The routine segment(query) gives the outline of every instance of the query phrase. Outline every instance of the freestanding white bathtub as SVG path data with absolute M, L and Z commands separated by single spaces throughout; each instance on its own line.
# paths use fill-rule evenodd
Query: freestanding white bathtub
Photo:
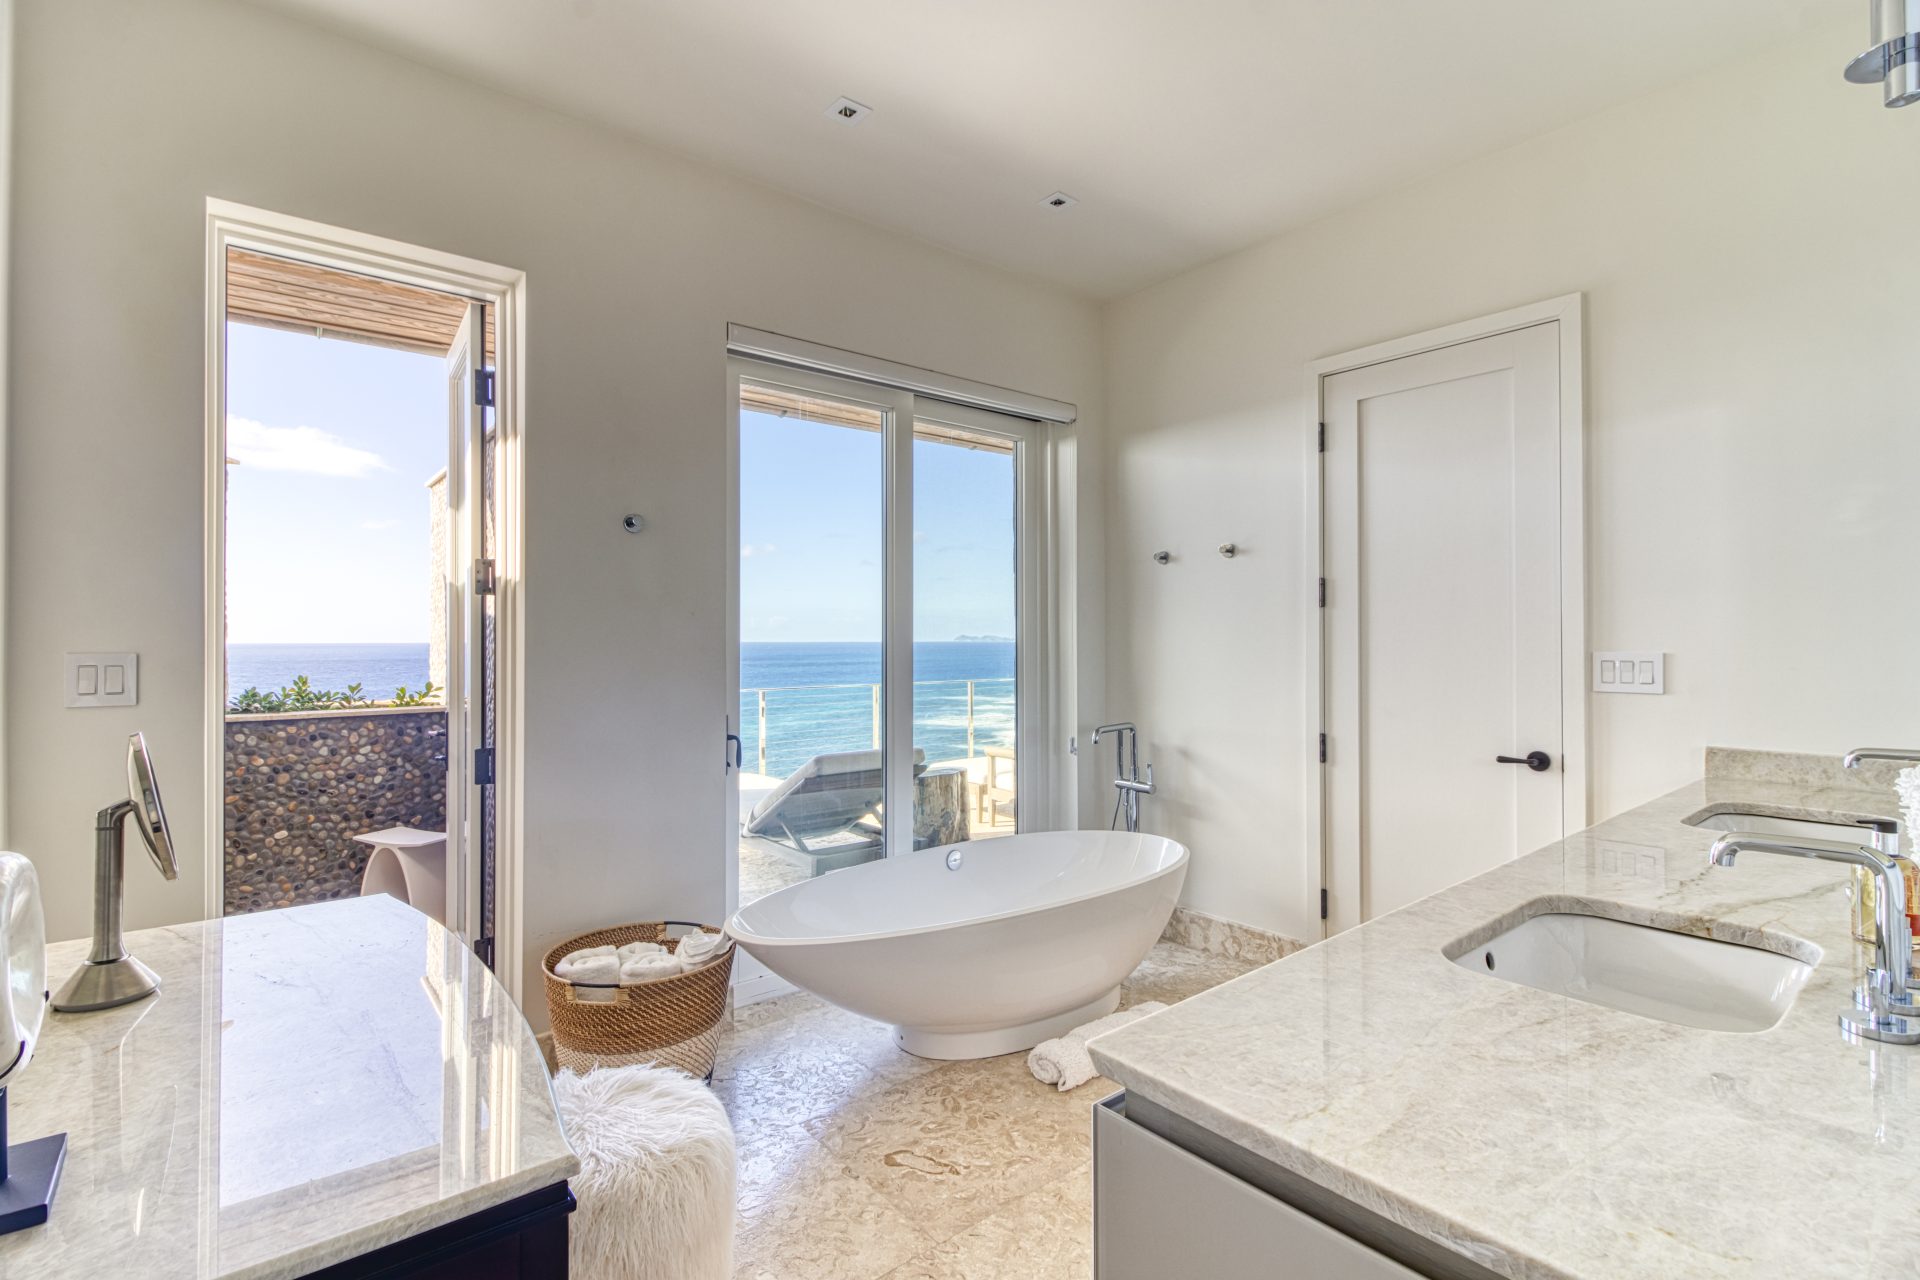
M 914 1055 L 942 1059 L 976 1058 L 1021 1051 L 1117 1007 L 1120 985 L 1162 933 L 1180 892 L 1189 856 L 1185 847 L 1163 837 L 1119 832 L 1053 832 L 1011 836 L 935 848 L 842 870 L 779 890 L 737 911 L 727 928 L 739 945 L 779 976 L 851 1011 L 894 1025 L 897 1044 Z

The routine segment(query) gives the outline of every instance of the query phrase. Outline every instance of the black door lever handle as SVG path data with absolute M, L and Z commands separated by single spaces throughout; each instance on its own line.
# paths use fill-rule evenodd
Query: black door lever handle
M 1547 771 L 1553 762 L 1546 752 L 1535 750 L 1522 757 L 1515 757 L 1502 755 L 1496 757 L 1496 762 L 1506 764 L 1523 764 L 1535 772 Z

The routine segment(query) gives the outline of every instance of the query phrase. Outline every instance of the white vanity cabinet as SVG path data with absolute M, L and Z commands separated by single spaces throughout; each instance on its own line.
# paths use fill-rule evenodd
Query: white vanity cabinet
M 1127 1118 L 1123 1093 L 1094 1107 L 1094 1212 L 1095 1280 L 1166 1280 L 1168 1276 L 1190 1275 L 1225 1280 L 1419 1280 L 1419 1274 Z

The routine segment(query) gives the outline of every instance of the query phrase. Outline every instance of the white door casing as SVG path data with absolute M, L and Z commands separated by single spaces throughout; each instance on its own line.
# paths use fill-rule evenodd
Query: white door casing
M 1579 381 L 1577 297 L 1328 361 L 1315 369 L 1324 434 L 1319 523 L 1326 603 L 1320 610 L 1326 760 L 1321 772 L 1327 929 L 1345 929 L 1550 842 L 1585 823 L 1584 621 Z M 1535 751 L 1552 758 L 1546 772 L 1494 761 Z
M 212 197 L 206 203 L 204 502 L 205 704 L 203 805 L 212 854 L 205 876 L 205 914 L 212 919 L 222 915 L 222 871 L 217 854 L 224 810 L 225 594 L 226 353 L 225 348 L 227 250 L 240 248 L 474 299 L 492 307 L 496 379 L 492 426 L 495 463 L 495 738 L 499 753 L 495 774 L 495 971 L 514 999 L 522 997 L 524 970 L 522 698 L 524 614 L 520 606 L 525 540 L 520 424 L 524 420 L 523 331 L 526 279 L 523 271 Z M 474 918 L 465 903 L 479 904 L 478 849 L 466 856 L 474 870 L 461 881 L 458 829 L 449 812 L 449 927 L 471 939 Z M 448 689 L 450 726 L 460 718 L 458 689 Z M 466 773 L 449 743 L 449 773 Z M 477 322 L 470 310 L 465 331 L 472 333 Z M 457 679 L 450 651 L 449 684 Z

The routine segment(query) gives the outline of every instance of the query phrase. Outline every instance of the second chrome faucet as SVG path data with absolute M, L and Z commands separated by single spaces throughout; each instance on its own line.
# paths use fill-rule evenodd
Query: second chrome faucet
M 1856 997 L 1856 1008 L 1841 1012 L 1838 1018 L 1844 1030 L 1865 1039 L 1902 1044 L 1920 1044 L 1920 998 L 1915 995 L 1912 963 L 1913 940 L 1907 915 L 1908 885 L 1899 857 L 1899 824 L 1885 819 L 1865 823 L 1872 831 L 1871 844 L 1808 838 L 1788 839 L 1752 833 L 1731 833 L 1716 840 L 1708 854 L 1712 866 L 1732 867 L 1740 853 L 1757 852 L 1829 861 L 1860 868 L 1868 874 L 1874 890 L 1874 960 Z M 1846 753 L 1843 766 L 1852 770 L 1865 760 L 1899 760 L 1920 763 L 1920 750 L 1864 748 Z

